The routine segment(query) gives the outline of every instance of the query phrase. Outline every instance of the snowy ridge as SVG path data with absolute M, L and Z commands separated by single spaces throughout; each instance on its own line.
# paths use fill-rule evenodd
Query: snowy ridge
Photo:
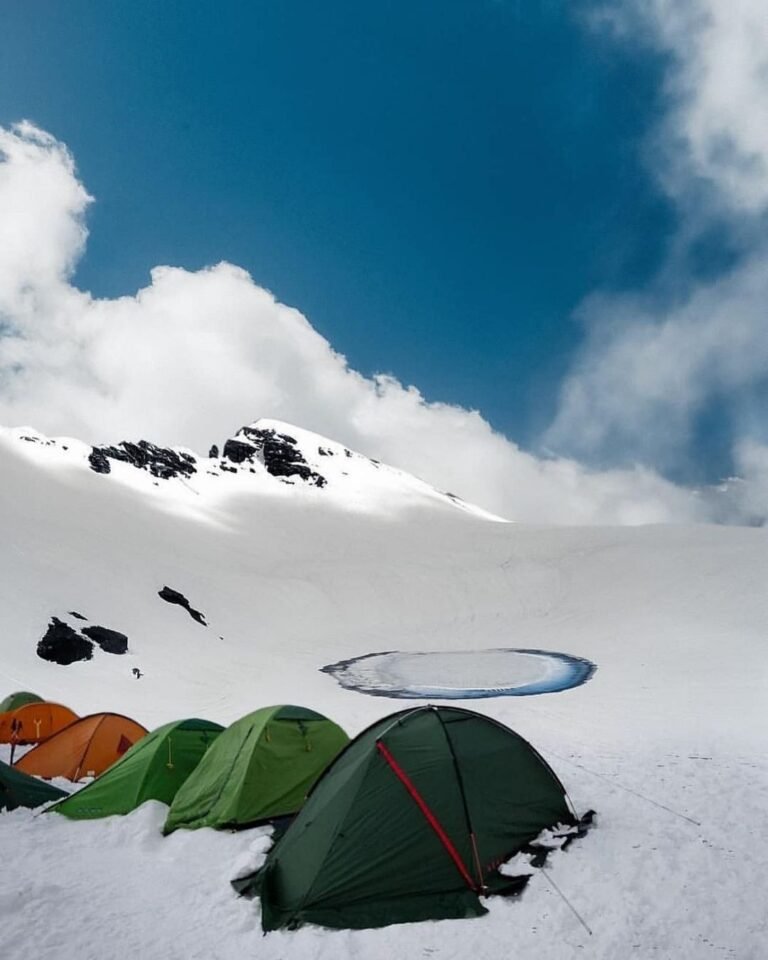
M 312 495 L 308 488 L 324 491 L 324 495 L 338 506 L 353 510 L 390 510 L 426 502 L 462 510 L 473 516 L 493 521 L 502 519 L 450 493 L 443 493 L 418 478 L 353 451 L 332 440 L 278 420 L 261 419 L 245 426 L 220 446 L 213 444 L 206 458 L 184 447 L 161 447 L 146 440 L 122 441 L 118 444 L 90 446 L 72 438 L 48 438 L 32 428 L 0 428 L 0 445 L 25 445 L 21 452 L 47 466 L 87 467 L 96 473 L 144 490 L 165 486 L 176 496 L 184 498 L 184 489 L 211 499 L 240 488 L 245 480 L 250 490 L 279 496 L 280 484 L 295 487 L 299 496 Z M 224 478 L 224 484 L 211 484 L 211 478 Z M 239 484 L 230 481 L 239 477 Z

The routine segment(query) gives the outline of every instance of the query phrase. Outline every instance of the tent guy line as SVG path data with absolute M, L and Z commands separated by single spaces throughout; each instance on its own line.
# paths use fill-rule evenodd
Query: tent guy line
M 614 788 L 622 790 L 639 798 L 665 811 L 698 827 L 702 827 L 702 823 L 691 817 L 646 796 L 631 788 L 625 786 L 577 762 L 549 750 L 548 752 L 559 760 L 570 764 L 604 781 Z
M 540 869 L 548 882 L 566 904 L 590 936 L 593 936 L 593 931 L 585 921 L 581 915 L 555 882 L 545 864 L 542 864 Z

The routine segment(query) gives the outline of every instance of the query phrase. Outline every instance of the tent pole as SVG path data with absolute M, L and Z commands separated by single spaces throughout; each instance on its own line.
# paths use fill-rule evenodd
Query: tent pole
M 471 821 L 462 776 L 452 742 L 442 717 L 438 710 L 434 710 L 443 731 L 453 763 L 464 811 L 465 819 L 473 854 L 475 868 L 477 873 L 478 892 L 485 896 L 487 888 L 484 882 L 483 874 L 478 852 L 475 833 Z

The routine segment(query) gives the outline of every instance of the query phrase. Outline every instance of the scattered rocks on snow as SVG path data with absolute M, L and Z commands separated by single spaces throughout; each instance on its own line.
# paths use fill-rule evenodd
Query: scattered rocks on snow
M 53 617 L 43 638 L 38 642 L 37 649 L 38 656 L 47 661 L 65 665 L 80 661 L 90 660 L 93 655 L 93 643 L 79 634 L 67 624 Z
M 38 444 L 49 447 L 51 446 L 55 446 L 55 442 L 50 439 L 40 437 L 25 435 L 21 435 L 20 439 L 27 442 L 37 443 Z M 68 449 L 65 446 L 64 449 Z
M 158 593 L 159 597 L 169 603 L 179 605 L 186 609 L 192 618 L 201 624 L 207 626 L 207 623 L 203 614 L 191 607 L 187 598 L 181 593 L 165 585 Z
M 82 628 L 81 632 L 90 639 L 97 643 L 101 649 L 108 653 L 121 655 L 126 653 L 128 649 L 128 640 L 127 636 L 117 631 L 96 625 Z
M 327 479 L 309 466 L 295 438 L 271 428 L 247 426 L 225 442 L 218 467 L 222 472 L 237 473 L 237 465 L 248 465 L 253 473 L 253 466 L 258 460 L 271 475 L 289 483 L 289 478 L 298 478 L 317 487 L 325 487 Z M 176 477 L 188 478 L 197 472 L 195 457 L 186 452 L 156 446 L 143 439 L 135 443 L 123 441 L 117 445 L 92 447 L 88 458 L 91 469 L 98 474 L 111 474 L 112 461 L 120 461 L 149 472 L 154 477 L 161 480 Z M 210 459 L 219 459 L 219 447 L 214 443 L 209 452 Z M 333 450 L 319 446 L 319 455 L 333 456 Z M 345 450 L 345 456 L 352 457 L 351 451 Z
M 111 472 L 110 459 L 128 463 L 140 469 L 146 470 L 153 476 L 160 479 L 168 479 L 174 477 L 189 477 L 196 472 L 196 460 L 191 454 L 157 446 L 142 439 L 136 443 L 122 441 L 118 446 L 94 447 L 89 456 L 90 467 L 97 473 L 106 474 Z
M 92 659 L 93 655 L 94 642 L 105 652 L 113 654 L 125 654 L 128 650 L 128 637 L 117 631 L 96 625 L 83 627 L 80 632 L 56 617 L 52 617 L 46 633 L 37 645 L 37 653 L 42 659 L 64 665 Z M 80 620 L 87 620 L 84 616 L 74 611 L 70 611 L 70 615 Z
M 228 440 L 224 445 L 223 456 L 234 463 L 253 463 L 255 458 L 260 461 L 271 475 L 282 479 L 296 476 L 319 487 L 325 486 L 327 481 L 323 476 L 311 469 L 298 446 L 296 439 L 288 434 L 279 433 L 273 429 L 246 426 L 239 431 L 236 437 Z

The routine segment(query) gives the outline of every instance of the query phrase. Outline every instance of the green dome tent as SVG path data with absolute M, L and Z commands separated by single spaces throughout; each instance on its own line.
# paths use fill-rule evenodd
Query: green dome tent
M 320 779 L 298 816 L 270 851 L 262 870 L 232 883 L 246 896 L 260 891 L 264 931 L 310 923 L 337 928 L 366 928 L 419 920 L 474 916 L 487 912 L 479 896 L 520 891 L 520 878 L 502 877 L 497 867 L 550 826 L 576 823 L 562 783 L 534 748 L 510 729 L 485 716 L 460 708 L 426 706 L 396 713 L 376 723 L 354 739 Z
M 189 719 L 165 724 L 134 743 L 119 760 L 84 788 L 56 804 L 51 810 L 73 819 L 90 819 L 113 815 L 127 814 L 146 801 L 152 799 L 170 804 L 179 789 L 197 766 L 210 746 L 224 729 L 218 724 L 198 719 Z
M 24 807 L 33 809 L 47 802 L 60 799 L 67 796 L 66 792 L 54 786 L 13 768 L 0 760 L 0 809 L 12 810 L 18 807 Z
M 11 711 L 30 703 L 34 703 L 43 702 L 43 698 L 34 693 L 26 691 L 19 691 L 10 694 L 3 699 L 0 703 L 0 713 Z
M 219 827 L 242 827 L 295 813 L 301 806 L 309 789 L 349 740 L 341 728 L 320 714 L 302 707 L 286 705 L 262 708 L 236 721 L 221 735 L 177 794 L 171 806 L 164 829 L 166 834 L 178 828 Z

